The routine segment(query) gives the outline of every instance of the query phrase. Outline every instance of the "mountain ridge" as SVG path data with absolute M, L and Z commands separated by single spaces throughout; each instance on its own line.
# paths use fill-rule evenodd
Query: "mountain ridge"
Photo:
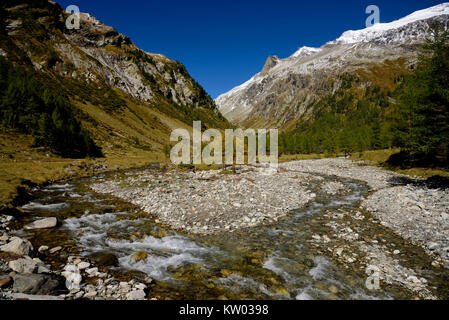
M 231 122 L 241 126 L 256 125 L 274 126 L 280 128 L 291 126 L 293 122 L 313 112 L 310 107 L 316 100 L 332 94 L 341 87 L 340 76 L 348 74 L 358 77 L 362 76 L 360 87 L 365 87 L 371 85 L 372 81 L 363 76 L 374 66 L 388 67 L 389 61 L 396 61 L 403 67 L 399 74 L 405 74 L 413 67 L 417 60 L 419 47 L 421 47 L 433 24 L 438 24 L 447 29 L 449 24 L 449 3 L 444 3 L 433 7 L 415 12 L 408 16 L 391 23 L 377 25 L 357 31 L 348 31 L 336 40 L 328 42 L 319 48 L 302 47 L 288 58 L 280 60 L 267 71 L 258 73 L 246 82 L 217 97 L 216 102 L 224 116 Z M 349 35 L 368 35 L 357 38 L 359 42 L 349 41 Z
M 130 38 L 118 32 L 112 27 L 104 24 L 89 14 L 81 13 L 80 29 L 67 30 L 65 22 L 70 15 L 56 3 L 45 0 L 30 1 L 22 0 L 7 0 L 1 3 L 2 24 L 0 31 L 0 54 L 15 65 L 24 68 L 35 75 L 37 79 L 45 88 L 68 98 L 83 126 L 88 129 L 98 145 L 102 146 L 106 155 L 113 154 L 123 155 L 140 153 L 144 150 L 161 151 L 168 144 L 171 131 L 176 128 L 190 128 L 193 120 L 202 120 L 204 127 L 225 128 L 230 125 L 223 117 L 212 99 L 207 93 L 189 74 L 184 65 L 161 54 L 147 53 L 134 44 Z

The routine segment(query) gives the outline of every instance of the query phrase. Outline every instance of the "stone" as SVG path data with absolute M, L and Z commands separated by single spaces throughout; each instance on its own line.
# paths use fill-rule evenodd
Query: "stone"
M 17 293 L 22 293 L 34 295 L 53 295 L 64 294 L 68 292 L 65 288 L 64 283 L 64 278 L 59 276 L 53 275 L 31 274 L 17 274 L 13 276 L 13 291 Z
M 63 249 L 62 248 L 61 246 L 60 246 L 56 246 L 58 247 L 55 247 L 49 250 L 49 253 L 52 254 L 53 254 Z
M 42 229 L 46 229 L 53 228 L 57 226 L 58 222 L 57 218 L 52 217 L 50 218 L 46 218 L 38 220 L 35 221 L 25 226 L 24 229 L 29 230 Z
M 431 265 L 436 268 L 440 267 L 440 263 L 437 261 L 432 261 Z
M 101 266 L 107 266 L 105 267 L 112 266 L 117 267 L 119 264 L 118 258 L 112 253 L 108 252 L 99 252 L 89 255 L 89 259 L 93 261 L 96 265 Z
M 9 267 L 14 271 L 21 274 L 30 274 L 34 272 L 37 267 L 37 263 L 31 259 L 29 258 L 21 258 L 23 259 L 14 260 L 9 262 Z
M 42 253 L 48 250 L 50 248 L 47 246 L 40 246 L 38 250 L 39 253 Z
M 400 253 L 400 251 L 398 250 L 394 250 L 393 253 L 395 255 L 399 255 Z
M 428 243 L 428 245 L 427 245 L 429 249 L 429 250 L 433 251 L 439 248 L 439 245 L 437 243 L 431 242 L 432 243 Z
M 29 255 L 30 251 L 32 251 L 33 247 L 29 241 L 17 237 L 13 237 L 9 243 L 4 245 L 0 247 L 0 251 L 12 253 L 20 256 L 24 256 Z
M 66 288 L 69 290 L 80 289 L 80 285 L 82 280 L 82 277 L 80 273 L 66 271 L 61 274 L 65 277 L 66 280 L 65 283 Z
M 132 260 L 135 262 L 145 261 L 147 259 L 148 255 L 146 252 L 142 251 L 136 253 L 132 256 Z
M 44 264 L 38 264 L 37 272 L 38 274 L 49 273 L 51 272 L 51 270 L 49 266 Z
M 135 285 L 135 288 L 139 290 L 145 290 L 147 287 L 145 284 L 139 283 Z
M 415 276 L 409 276 L 407 279 L 407 281 L 412 282 L 415 284 L 421 284 L 421 281 Z
M 146 293 L 142 290 L 137 290 L 135 291 L 130 292 L 126 295 L 126 299 L 129 300 L 144 300 L 146 297 Z
M 81 262 L 77 264 L 77 266 L 79 270 L 83 270 L 88 268 L 90 267 L 90 263 L 88 262 Z
M 91 277 L 97 275 L 98 273 L 98 268 L 96 267 L 91 268 L 84 271 Z
M 84 297 L 89 298 L 90 298 L 94 297 L 98 295 L 97 291 L 91 291 L 86 293 L 85 292 Z

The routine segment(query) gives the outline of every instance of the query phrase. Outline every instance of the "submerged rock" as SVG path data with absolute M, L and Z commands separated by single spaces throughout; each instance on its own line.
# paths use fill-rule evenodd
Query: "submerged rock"
M 118 259 L 115 255 L 115 254 L 108 252 L 96 252 L 98 253 L 94 253 L 89 256 L 89 259 L 93 261 L 96 265 L 104 267 L 113 266 L 115 267 L 119 265 L 119 263 Z
M 136 253 L 132 256 L 132 260 L 135 262 L 145 261 L 148 257 L 148 254 L 145 252 L 141 251 Z

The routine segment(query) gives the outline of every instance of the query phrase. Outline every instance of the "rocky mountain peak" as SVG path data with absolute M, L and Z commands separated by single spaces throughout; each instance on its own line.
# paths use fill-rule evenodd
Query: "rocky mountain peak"
M 267 59 L 265 64 L 262 70 L 262 74 L 266 74 L 266 73 L 280 62 L 280 59 L 277 57 L 279 56 L 269 56 Z
M 309 107 L 315 101 L 338 90 L 342 84 L 338 79 L 349 74 L 356 78 L 360 72 L 366 74 L 367 70 L 373 66 L 383 67 L 389 61 L 400 61 L 405 70 L 416 63 L 420 47 L 430 35 L 432 25 L 439 25 L 449 30 L 449 2 L 419 11 L 393 22 L 378 24 L 366 29 L 355 31 L 347 31 L 339 38 L 326 44 L 319 48 L 302 47 L 291 56 L 285 59 L 280 59 L 276 57 L 269 57 L 262 71 L 243 84 L 218 97 L 216 102 L 224 116 L 230 121 L 238 124 L 253 123 L 253 119 L 263 119 L 264 124 L 273 124 L 277 127 L 281 127 L 292 120 L 301 118 L 305 112 L 314 112 Z M 369 81 L 359 86 L 370 85 Z M 382 77 L 381 73 L 372 77 Z

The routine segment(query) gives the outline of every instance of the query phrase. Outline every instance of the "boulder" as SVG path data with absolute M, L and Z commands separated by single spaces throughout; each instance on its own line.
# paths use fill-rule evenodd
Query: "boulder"
M 16 293 L 21 293 L 33 295 L 54 295 L 65 294 L 68 292 L 64 284 L 64 278 L 59 276 L 54 275 L 34 274 L 17 274 L 13 276 L 14 285 L 13 283 L 13 291 Z
M 37 263 L 27 256 L 26 258 L 23 258 L 15 260 L 9 262 L 9 268 L 16 272 L 20 274 L 30 274 L 34 272 L 37 267 Z
M 45 229 L 52 228 L 56 227 L 58 223 L 57 219 L 53 217 L 49 218 L 46 218 L 38 220 L 35 221 L 29 224 L 24 227 L 26 230 Z
M 29 241 L 17 237 L 13 237 L 9 243 L 4 245 L 0 247 L 0 251 L 11 253 L 21 256 L 24 256 L 29 255 L 30 251 L 32 251 L 33 247 Z

